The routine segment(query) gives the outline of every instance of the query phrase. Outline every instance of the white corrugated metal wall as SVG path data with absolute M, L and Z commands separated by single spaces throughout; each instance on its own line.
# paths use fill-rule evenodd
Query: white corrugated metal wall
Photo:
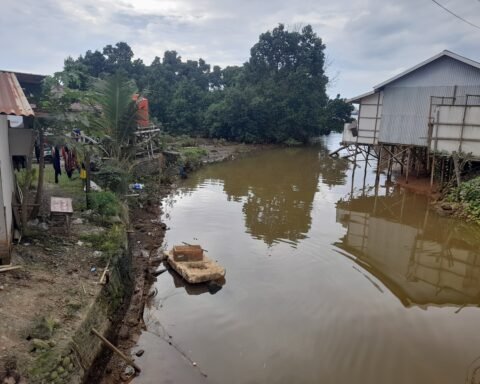
M 461 96 L 467 94 L 480 94 L 480 70 L 449 57 L 443 57 L 387 85 L 383 89 L 384 93 L 381 129 L 379 135 L 379 142 L 384 143 L 426 146 L 428 134 L 428 122 L 431 96 L 438 96 L 453 97 L 455 86 L 457 86 L 456 96 Z

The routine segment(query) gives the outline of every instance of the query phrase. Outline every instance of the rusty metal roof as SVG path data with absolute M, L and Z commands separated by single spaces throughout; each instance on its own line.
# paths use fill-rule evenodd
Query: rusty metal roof
M 27 116 L 34 116 L 34 113 L 18 81 L 14 73 L 0 72 L 0 114 L 8 115 Z

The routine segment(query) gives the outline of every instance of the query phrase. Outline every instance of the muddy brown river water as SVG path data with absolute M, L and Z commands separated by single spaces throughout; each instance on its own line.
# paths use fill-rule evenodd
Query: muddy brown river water
M 227 271 L 224 286 L 186 286 L 171 272 L 160 275 L 154 287 L 157 293 L 145 314 L 148 330 L 140 337 L 138 349 L 145 349 L 145 354 L 136 360 L 144 370 L 134 383 L 197 383 L 230 384 L 276 383 L 435 384 L 480 383 L 480 232 L 478 227 L 438 215 L 429 207 L 427 198 L 387 185 L 383 177 L 376 193 L 373 168 L 357 167 L 352 186 L 352 164 L 328 157 L 328 148 L 333 149 L 341 138 L 337 135 L 329 135 L 322 144 L 312 147 L 268 150 L 242 159 L 208 166 L 191 175 L 164 203 L 164 220 L 170 229 L 166 237 L 166 247 L 184 242 L 201 244 Z

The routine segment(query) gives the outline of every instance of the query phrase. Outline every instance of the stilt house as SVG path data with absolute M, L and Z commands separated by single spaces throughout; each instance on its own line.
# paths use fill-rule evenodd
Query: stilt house
M 395 153 L 394 147 L 401 148 L 409 147 L 419 149 L 426 153 L 428 162 L 428 154 L 433 152 L 441 155 L 468 154 L 473 158 L 480 159 L 480 63 L 446 50 L 375 86 L 372 91 L 350 99 L 351 103 L 358 104 L 358 119 L 350 124 L 346 124 L 343 133 L 343 145 L 361 145 L 368 146 L 387 145 Z

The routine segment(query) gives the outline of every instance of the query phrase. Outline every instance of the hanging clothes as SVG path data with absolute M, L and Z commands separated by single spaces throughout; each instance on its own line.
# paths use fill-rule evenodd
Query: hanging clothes
M 58 183 L 58 176 L 61 175 L 61 167 L 60 154 L 60 150 L 57 145 L 53 149 L 52 159 L 53 161 L 52 162 L 55 173 L 55 183 Z
M 74 171 L 77 167 L 75 152 L 67 147 L 68 146 L 64 146 L 62 153 L 63 153 L 65 170 L 68 177 L 71 178 Z

